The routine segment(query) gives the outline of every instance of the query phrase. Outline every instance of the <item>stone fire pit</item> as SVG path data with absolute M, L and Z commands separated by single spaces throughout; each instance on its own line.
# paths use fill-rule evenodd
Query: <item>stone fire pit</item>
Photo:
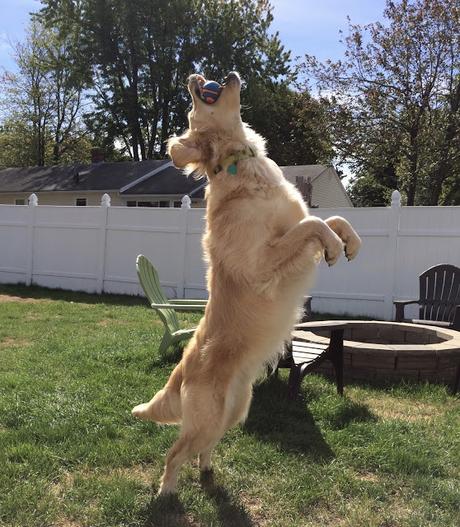
M 344 331 L 344 373 L 346 378 L 364 380 L 391 379 L 409 379 L 454 384 L 460 361 L 460 332 L 427 325 L 374 321 L 348 321 L 343 321 L 347 326 Z M 328 342 L 329 331 L 325 329 L 305 333 L 309 341 L 320 343 Z M 327 361 L 318 369 L 327 370 L 329 366 Z

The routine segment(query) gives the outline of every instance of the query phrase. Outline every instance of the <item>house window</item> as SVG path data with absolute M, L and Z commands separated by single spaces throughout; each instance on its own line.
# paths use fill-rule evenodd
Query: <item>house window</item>
M 168 208 L 172 206 L 171 202 L 168 200 L 162 200 L 142 201 L 138 201 L 130 200 L 125 203 L 129 207 L 139 207 L 162 208 Z M 181 202 L 175 202 L 174 207 L 181 207 Z
M 15 201 L 15 205 L 25 205 L 25 199 L 16 199 Z
M 75 203 L 76 206 L 87 206 L 87 198 L 76 198 Z

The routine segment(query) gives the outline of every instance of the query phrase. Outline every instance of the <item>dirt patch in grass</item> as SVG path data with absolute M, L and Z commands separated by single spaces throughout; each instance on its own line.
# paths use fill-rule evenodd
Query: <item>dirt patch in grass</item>
M 27 347 L 31 345 L 31 342 L 25 339 L 14 338 L 10 337 L 6 337 L 0 341 L 0 350 L 3 349 L 13 348 L 20 347 Z
M 153 478 L 154 473 L 152 467 L 147 465 L 137 465 L 130 467 L 113 469 L 106 474 L 104 472 L 103 477 L 107 476 L 110 480 L 113 477 L 122 477 L 124 478 L 142 482 L 143 484 L 150 485 L 152 484 Z
M 53 522 L 53 527 L 82 527 L 82 524 L 78 522 L 63 518 L 65 519 L 58 519 L 54 524 Z
M 424 421 L 430 421 L 442 415 L 445 408 L 440 408 L 435 405 L 413 400 L 399 400 L 393 397 L 391 398 L 383 397 L 381 398 L 367 398 L 364 400 L 360 399 L 361 403 L 369 407 L 369 410 L 379 418 L 385 420 L 401 420 L 409 422 Z
M 358 480 L 372 483 L 376 483 L 380 482 L 380 480 L 379 476 L 373 473 L 367 472 L 360 472 L 355 475 Z
M 47 303 L 51 301 L 44 299 L 43 299 L 24 297 L 22 297 L 11 295 L 0 294 L 0 303 L 9 303 L 13 302 L 26 303 L 30 303 L 34 304 L 39 303 Z
M 43 320 L 43 317 L 37 313 L 29 313 L 23 318 L 28 321 L 34 321 Z
M 73 487 L 75 479 L 79 477 L 84 479 L 93 478 L 104 480 L 110 480 L 113 478 L 120 477 L 141 482 L 148 485 L 152 483 L 154 473 L 152 467 L 147 465 L 134 465 L 136 466 L 108 469 L 101 469 L 97 470 L 86 468 L 78 471 L 74 473 L 66 472 L 60 475 L 59 479 L 55 480 L 51 485 L 50 490 L 53 495 L 57 497 L 62 496 Z
M 345 527 L 347 524 L 343 517 L 340 517 L 337 512 L 330 511 L 328 510 L 324 511 L 316 510 L 312 516 L 305 520 L 306 523 L 301 523 L 302 527 Z
M 241 503 L 248 512 L 253 523 L 259 527 L 264 527 L 270 523 L 263 509 L 263 501 L 259 498 L 252 496 L 247 496 L 243 494 L 240 494 Z
M 107 327 L 110 325 L 117 325 L 124 326 L 129 325 L 129 321 L 125 320 L 115 319 L 103 319 L 99 321 L 98 321 L 96 325 L 102 327 Z
M 69 472 L 65 472 L 60 476 L 58 480 L 53 482 L 50 486 L 50 491 L 52 495 L 58 498 L 62 498 L 66 491 L 67 491 L 73 486 L 75 478 L 73 474 Z

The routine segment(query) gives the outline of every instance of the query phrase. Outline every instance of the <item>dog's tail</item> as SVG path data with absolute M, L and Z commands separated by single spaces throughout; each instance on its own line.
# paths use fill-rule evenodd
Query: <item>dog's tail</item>
M 132 415 L 143 420 L 148 420 L 163 424 L 176 424 L 180 422 L 182 417 L 180 393 L 180 389 L 182 384 L 182 365 L 180 362 L 174 370 L 164 388 L 155 394 L 155 396 L 147 403 L 140 404 L 133 408 Z

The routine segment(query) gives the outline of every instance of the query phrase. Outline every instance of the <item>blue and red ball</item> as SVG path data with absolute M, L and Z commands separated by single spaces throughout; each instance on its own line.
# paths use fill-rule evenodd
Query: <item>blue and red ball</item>
M 218 82 L 214 81 L 207 81 L 200 86 L 201 99 L 208 104 L 214 104 L 219 97 L 222 90 L 222 86 Z

